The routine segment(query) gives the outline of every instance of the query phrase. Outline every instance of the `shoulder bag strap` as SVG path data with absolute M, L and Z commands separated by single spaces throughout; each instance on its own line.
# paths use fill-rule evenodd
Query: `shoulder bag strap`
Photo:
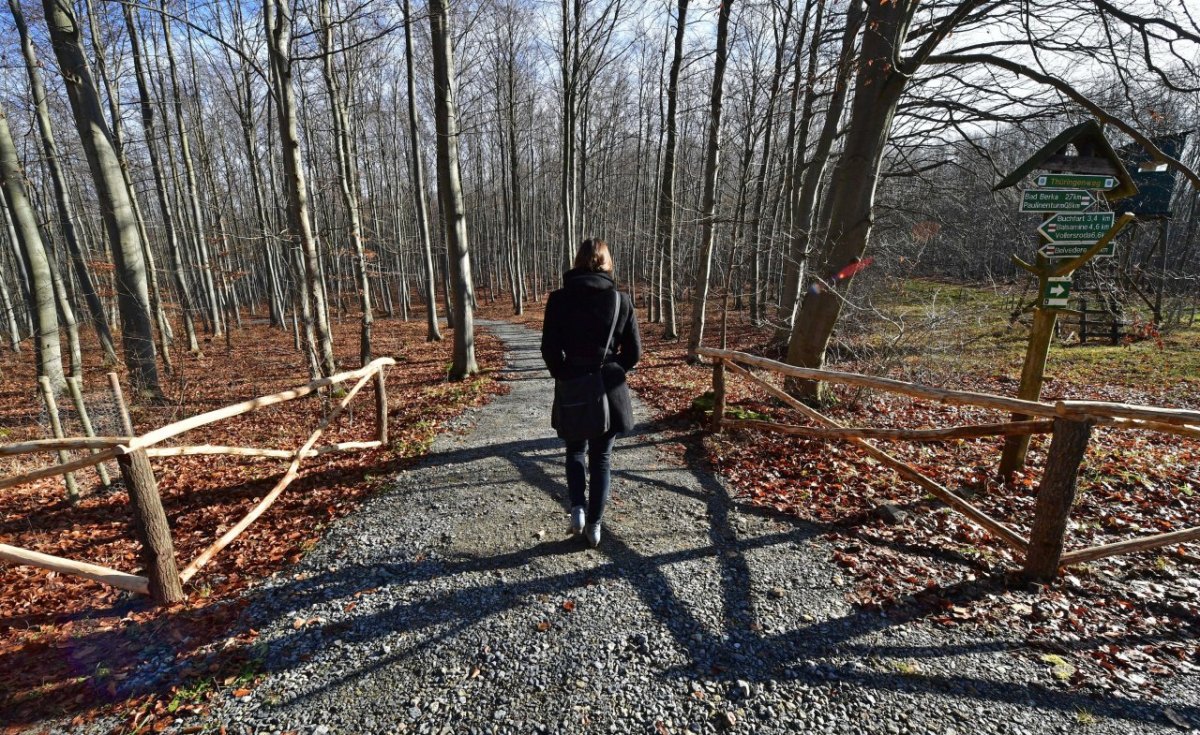
M 614 334 L 616 324 L 619 318 L 620 308 L 620 292 L 614 289 L 614 297 L 615 305 L 614 314 L 610 326 L 610 330 L 606 341 L 603 347 L 601 359 L 601 367 L 602 367 Z

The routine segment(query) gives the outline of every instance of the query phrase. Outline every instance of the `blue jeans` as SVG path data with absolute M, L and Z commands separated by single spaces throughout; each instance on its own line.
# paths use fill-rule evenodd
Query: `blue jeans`
M 610 492 L 610 477 L 611 455 L 617 432 L 613 431 L 589 440 L 566 442 L 566 470 L 568 491 L 571 507 L 587 505 L 586 519 L 588 524 L 601 523 Z M 590 485 L 590 490 L 585 500 L 585 491 Z M 587 461 L 585 467 L 585 453 Z

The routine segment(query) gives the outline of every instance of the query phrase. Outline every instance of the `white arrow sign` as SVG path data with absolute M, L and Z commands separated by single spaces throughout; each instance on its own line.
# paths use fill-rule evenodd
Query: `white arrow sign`
M 1067 306 L 1071 287 L 1071 275 L 1066 276 L 1050 277 L 1047 281 L 1042 293 L 1042 307 L 1062 308 Z

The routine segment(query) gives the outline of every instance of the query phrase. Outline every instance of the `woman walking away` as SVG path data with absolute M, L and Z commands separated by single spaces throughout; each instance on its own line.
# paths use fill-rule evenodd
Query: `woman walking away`
M 633 428 L 632 406 L 624 375 L 636 365 L 641 355 L 641 343 L 633 305 L 628 296 L 618 291 L 612 275 L 613 261 L 608 245 L 601 239 L 584 240 L 577 252 L 573 268 L 564 275 L 564 287 L 550 294 L 545 310 L 540 353 L 556 383 L 552 423 L 566 442 L 566 477 L 571 506 L 570 519 L 572 533 L 583 532 L 591 548 L 599 544 L 604 512 L 610 489 L 610 459 L 616 436 Z M 595 403 L 607 403 L 607 412 L 603 408 L 580 415 L 580 403 L 589 401 L 587 385 L 594 385 Z

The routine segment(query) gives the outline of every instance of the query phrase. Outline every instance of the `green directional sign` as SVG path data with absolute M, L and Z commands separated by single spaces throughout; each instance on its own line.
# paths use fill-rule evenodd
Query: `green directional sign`
M 1039 174 L 1034 179 L 1036 186 L 1044 188 L 1103 190 L 1109 190 L 1115 188 L 1118 182 L 1115 176 L 1064 173 L 1060 174 Z
M 1071 276 L 1064 276 L 1062 277 L 1050 277 L 1046 282 L 1042 292 L 1042 304 L 1045 307 L 1058 308 L 1065 308 L 1068 304 L 1068 300 L 1071 288 Z
M 1094 244 L 1112 228 L 1116 215 L 1111 212 L 1087 212 L 1083 213 L 1057 213 L 1045 220 L 1037 230 L 1048 243 L 1059 244 L 1067 243 L 1082 244 Z
M 1055 259 L 1066 259 L 1078 257 L 1088 251 L 1095 243 L 1060 243 L 1043 245 L 1038 252 L 1048 258 Z M 1111 257 L 1115 255 L 1115 243 L 1109 242 L 1093 257 Z
M 1088 209 L 1097 199 L 1089 192 L 1082 189 L 1023 189 L 1020 212 L 1035 213 L 1078 212 Z

